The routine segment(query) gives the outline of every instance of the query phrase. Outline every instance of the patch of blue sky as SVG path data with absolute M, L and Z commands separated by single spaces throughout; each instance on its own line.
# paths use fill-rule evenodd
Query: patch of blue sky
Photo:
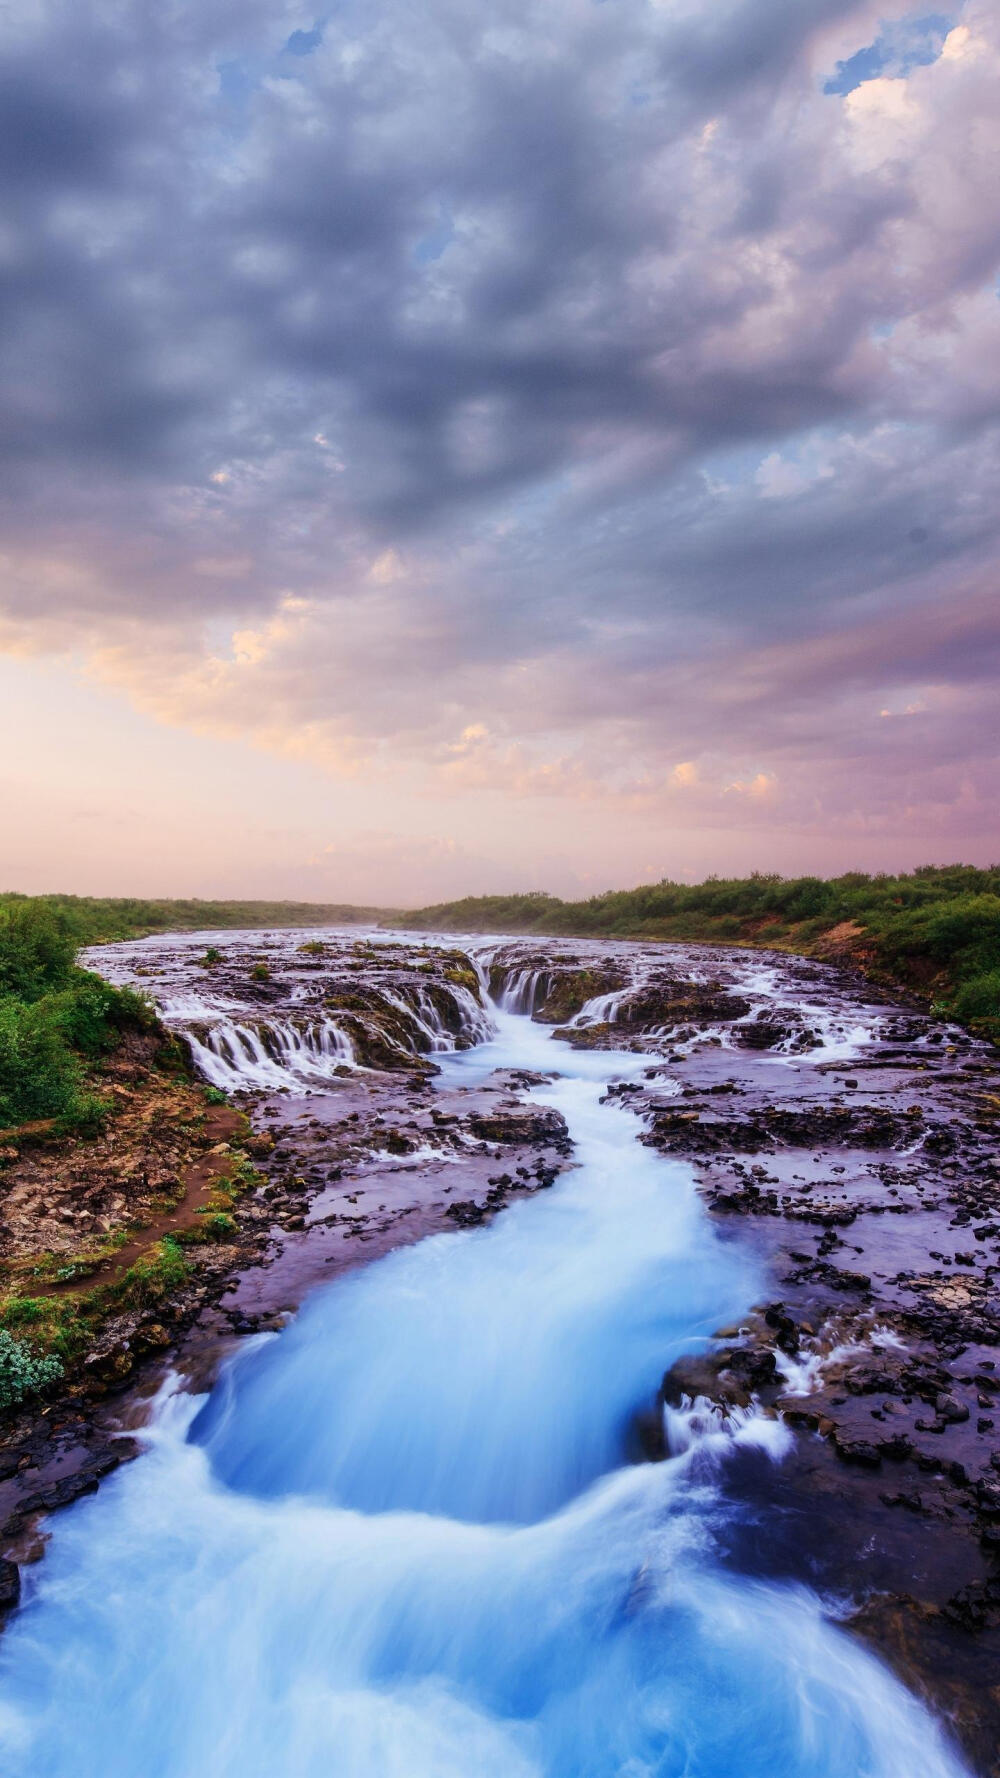
M 234 60 L 216 65 L 219 82 L 219 95 L 228 104 L 237 109 L 243 109 L 251 93 L 259 86 L 259 76 L 252 73 L 245 63 Z
M 742 487 L 752 487 L 756 473 L 760 465 L 762 452 L 760 443 L 756 442 L 742 447 L 711 452 L 702 459 L 698 467 L 708 487 L 714 492 L 732 492 Z
M 298 29 L 291 33 L 284 46 L 284 51 L 294 56 L 305 57 L 312 54 L 319 48 L 323 40 L 325 20 L 319 20 L 310 30 Z
M 955 22 L 955 15 L 933 14 L 907 14 L 902 20 L 886 22 L 874 42 L 861 48 L 850 57 L 837 63 L 834 73 L 824 82 L 823 92 L 828 95 L 845 96 L 866 81 L 882 76 L 903 77 L 916 67 L 930 64 L 939 57 L 945 38 Z
M 823 425 L 767 442 L 757 441 L 735 449 L 713 452 L 702 459 L 698 467 L 702 480 L 714 497 L 753 497 L 805 493 L 832 479 L 835 454 L 843 441 L 844 427 Z
M 435 226 L 417 242 L 412 251 L 412 257 L 419 266 L 435 262 L 441 258 L 455 237 L 455 231 L 453 219 L 449 209 L 443 203 L 439 209 L 439 217 Z
M 272 47 L 268 54 L 252 53 L 218 64 L 216 70 L 219 81 L 219 98 L 237 117 L 245 111 L 250 99 L 268 76 L 277 73 L 290 74 L 286 57 L 304 58 L 314 53 L 322 43 L 328 19 L 328 14 L 318 19 L 310 29 L 296 29 L 280 47 Z

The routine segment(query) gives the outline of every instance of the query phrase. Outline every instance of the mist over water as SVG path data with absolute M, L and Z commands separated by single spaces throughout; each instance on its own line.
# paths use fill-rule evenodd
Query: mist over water
M 650 1400 L 664 1367 L 753 1300 L 758 1281 L 703 1217 L 688 1169 L 641 1146 L 637 1119 L 602 1097 L 607 1081 L 639 1072 L 649 1057 L 572 1051 L 526 1018 L 498 1012 L 494 1039 L 445 1063 L 448 1082 L 475 1081 L 498 1065 L 561 1070 L 532 1096 L 563 1111 L 579 1164 L 487 1226 L 403 1249 L 316 1294 L 287 1332 L 246 1347 L 205 1402 L 178 1395 L 163 1401 L 149 1454 L 59 1520 L 32 1599 L 0 1644 L 0 1744 L 6 1770 L 30 1778 L 567 1778 L 947 1778 L 961 1771 L 927 1714 L 879 1664 L 827 1622 L 808 1593 L 720 1573 L 707 1534 L 718 1505 L 700 1449 L 658 1465 L 625 1463 L 629 1419 Z M 776 1424 L 749 1417 L 743 1427 L 705 1435 L 721 1452 L 731 1436 L 781 1445 Z

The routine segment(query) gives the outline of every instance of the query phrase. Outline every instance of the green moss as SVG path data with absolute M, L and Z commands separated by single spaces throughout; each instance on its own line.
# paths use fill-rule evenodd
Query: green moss
M 136 1261 L 116 1283 L 106 1286 L 94 1293 L 93 1303 L 100 1308 L 115 1305 L 145 1307 L 161 1302 L 165 1297 L 182 1288 L 189 1278 L 192 1268 L 175 1236 L 164 1236 L 147 1254 Z
M 444 979 L 451 984 L 465 988 L 478 997 L 479 989 L 479 980 L 474 970 L 470 966 L 456 967 L 452 966 L 444 971 Z
M 211 1209 L 197 1213 L 202 1217 L 201 1230 L 205 1239 L 223 1241 L 231 1240 L 237 1232 L 237 1224 L 233 1216 L 226 1211 Z

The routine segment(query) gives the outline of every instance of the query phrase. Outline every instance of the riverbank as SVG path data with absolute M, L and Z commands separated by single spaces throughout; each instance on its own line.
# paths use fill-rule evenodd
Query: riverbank
M 140 946 L 116 972 L 113 953 L 86 956 L 137 987 L 155 986 L 166 1008 L 178 1003 L 205 1014 L 127 1034 L 93 1079 L 112 1110 L 98 1129 L 66 1133 L 52 1119 L 5 1131 L 0 1148 L 0 1328 L 27 1355 L 29 1386 L 22 1401 L 0 1403 L 0 1623 L 21 1597 L 20 1569 L 44 1553 L 44 1515 L 85 1495 L 140 1447 L 120 1434 L 141 1427 L 150 1396 L 172 1366 L 206 1386 L 239 1338 L 282 1326 L 310 1290 L 339 1272 L 430 1233 L 483 1223 L 514 1197 L 552 1184 L 567 1157 L 562 1121 L 523 1106 L 510 1085 L 454 1097 L 431 1090 L 434 1043 L 446 1049 L 489 1031 L 474 968 L 463 954 L 376 948 L 349 936 L 317 942 L 297 934 L 279 944 L 242 934 L 223 953 L 200 938 L 182 943 L 165 970 Z M 340 1044 L 310 1046 L 309 1020 L 294 1010 L 308 987 L 344 1024 Z M 282 983 L 274 951 L 285 949 L 293 981 Z M 228 996 L 237 1013 L 213 1024 L 213 1009 Z M 345 1064 L 349 1032 L 363 1068 Z
M 634 1401 L 622 1453 L 671 1462 L 690 1431 L 693 1395 L 720 1426 L 747 1405 L 795 1433 L 781 1464 L 733 1439 L 710 1471 L 728 1506 L 711 1524 L 719 1562 L 736 1573 L 798 1579 L 817 1589 L 955 1726 L 978 1772 L 993 1772 L 999 1720 L 992 1682 L 998 1629 L 995 1449 L 998 1273 L 997 1060 L 995 1052 L 923 1012 L 866 996 L 852 975 L 781 956 L 552 941 L 484 946 L 479 961 L 497 997 L 532 1020 L 549 1067 L 570 1056 L 610 1080 L 609 1097 L 651 1152 L 691 1170 L 721 1239 L 767 1280 L 755 1313 L 713 1328 L 720 1338 L 708 1357 L 662 1352 L 663 1386 Z M 236 1204 L 253 1251 L 203 1250 L 219 1270 L 174 1353 L 131 1354 L 141 1383 L 122 1373 L 78 1413 L 109 1458 L 122 1426 L 134 1431 L 166 1357 L 204 1388 L 240 1337 L 277 1327 L 319 1281 L 441 1229 L 476 1227 L 509 1201 L 547 1189 L 573 1159 L 563 1118 L 537 1104 L 539 1068 L 504 1073 L 452 1076 L 455 1044 L 482 1044 L 476 970 L 465 955 L 364 939 L 300 940 L 229 938 L 216 965 L 202 965 L 203 941 L 154 941 L 104 954 L 103 968 L 152 988 L 177 1034 L 238 1096 L 211 1111 L 242 1117 L 258 1177 Z M 40 1408 L 55 1433 L 36 1449 L 25 1443 L 7 1487 L 15 1555 L 39 1554 L 39 1500 L 67 1471 L 80 1428 Z M 372 1045 L 363 1069 L 354 1051 Z
M 1000 867 L 924 867 L 894 876 L 852 872 L 835 879 L 781 877 L 758 872 L 746 879 L 710 879 L 693 885 L 664 881 L 568 903 L 548 894 L 471 897 L 383 919 L 412 930 L 479 932 L 728 945 L 787 952 L 855 968 L 875 985 L 914 996 L 918 1004 L 953 1018 L 984 1038 L 1000 1042 Z

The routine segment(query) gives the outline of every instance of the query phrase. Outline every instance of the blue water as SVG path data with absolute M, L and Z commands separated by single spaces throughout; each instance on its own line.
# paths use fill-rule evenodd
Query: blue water
M 536 1778 L 953 1778 L 960 1770 L 928 1715 L 875 1660 L 827 1623 L 811 1594 L 725 1576 L 714 1566 L 708 1529 L 718 1507 L 703 1463 L 623 1464 L 629 1417 L 649 1401 L 664 1366 L 753 1299 L 758 1282 L 708 1228 L 686 1168 L 639 1145 L 637 1120 L 601 1097 L 606 1079 L 638 1072 L 645 1059 L 572 1052 L 525 1019 L 501 1015 L 498 1039 L 448 1064 L 453 1078 L 472 1082 L 497 1065 L 560 1068 L 561 1077 L 533 1091 L 566 1115 L 579 1163 L 550 1190 L 515 1204 L 490 1227 L 426 1240 L 318 1292 L 287 1332 L 245 1351 L 203 1404 L 178 1394 L 163 1403 L 146 1456 L 59 1520 L 32 1599 L 0 1646 L 0 1744 L 5 1771 L 31 1778 Z M 752 1417 L 735 1435 L 781 1448 L 780 1428 Z

